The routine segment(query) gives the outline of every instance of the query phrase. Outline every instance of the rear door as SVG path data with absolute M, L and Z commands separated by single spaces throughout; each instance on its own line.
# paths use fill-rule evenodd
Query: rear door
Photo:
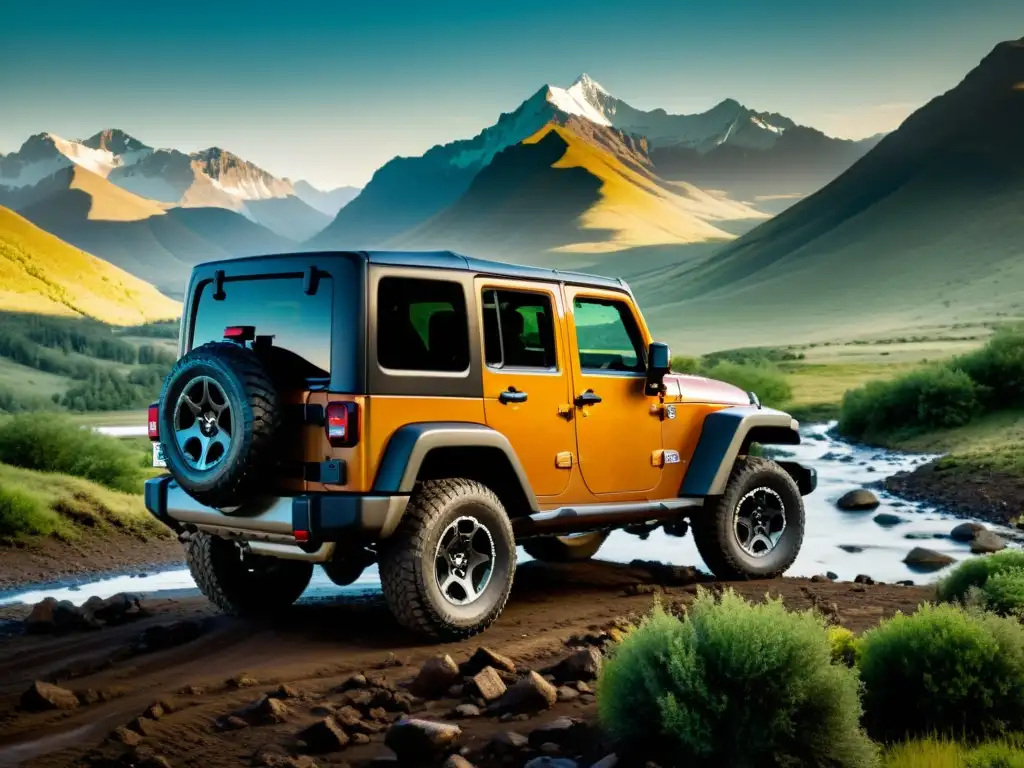
M 477 299 L 481 310 L 481 331 L 484 349 L 483 381 L 486 424 L 508 437 L 528 476 L 537 497 L 555 497 L 567 488 L 575 464 L 576 438 L 571 419 L 568 361 L 561 334 L 564 312 L 559 286 L 491 278 L 478 278 L 476 282 Z

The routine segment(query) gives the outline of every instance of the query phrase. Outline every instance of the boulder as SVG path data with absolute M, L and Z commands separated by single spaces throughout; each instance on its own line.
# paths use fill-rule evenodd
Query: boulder
M 907 522 L 906 519 L 895 514 L 884 512 L 876 515 L 873 519 L 875 523 L 884 527 L 890 527 Z
M 458 680 L 460 675 L 459 668 L 449 655 L 435 657 L 424 663 L 410 686 L 410 691 L 414 694 L 423 698 L 438 698 L 445 695 L 448 689 Z
M 576 651 L 549 670 L 557 682 L 566 682 L 584 680 L 588 681 L 596 679 L 600 671 L 603 658 L 601 653 L 597 648 L 589 647 Z
M 919 570 L 926 571 L 932 571 L 941 569 L 956 561 L 955 559 L 946 554 L 937 552 L 923 547 L 914 547 L 902 561 L 907 565 Z
M 578 699 L 580 695 L 579 691 L 566 685 L 556 688 L 557 696 L 557 700 L 561 702 L 569 702 Z
M 115 624 L 120 623 L 131 617 L 140 615 L 144 613 L 140 598 L 136 595 L 125 593 L 118 593 L 106 599 L 90 598 L 83 607 L 91 613 L 92 617 L 106 624 Z
M 880 501 L 874 493 L 866 489 L 857 489 L 849 492 L 842 496 L 837 502 L 837 507 L 842 510 L 847 511 L 863 511 L 875 509 L 880 505 Z
M 535 671 L 532 671 L 507 690 L 505 694 L 488 708 L 489 712 L 496 714 L 534 712 L 550 708 L 557 700 L 557 692 L 555 688 Z
M 305 743 L 307 751 L 315 753 L 327 753 L 339 751 L 348 746 L 350 739 L 348 735 L 332 717 L 328 716 L 314 723 L 297 734 L 297 738 Z
M 971 542 L 975 538 L 977 534 L 988 529 L 982 523 L 968 521 L 961 523 L 954 527 L 949 535 L 953 540 L 964 543 Z
M 485 702 L 489 703 L 498 699 L 506 692 L 507 687 L 495 669 L 491 667 L 486 667 L 471 679 L 472 694 L 476 695 L 483 699 Z
M 401 765 L 423 761 L 425 758 L 438 757 L 453 747 L 461 735 L 461 730 L 457 725 L 418 719 L 404 719 L 391 726 L 385 738 L 385 743 L 396 755 Z
M 20 699 L 20 705 L 22 709 L 32 712 L 51 710 L 70 710 L 79 707 L 79 700 L 75 693 L 65 688 L 39 681 L 35 681 L 22 695 Z
M 272 724 L 285 722 L 290 714 L 288 708 L 278 699 L 264 696 L 236 714 L 254 724 Z
M 58 601 L 54 598 L 49 597 L 34 605 L 30 614 L 23 623 L 26 632 L 33 634 L 50 634 L 63 633 L 77 630 L 97 628 L 101 625 L 81 608 L 68 601 Z
M 512 674 L 516 674 L 516 665 L 511 659 L 485 647 L 480 647 L 469 659 L 460 666 L 460 674 L 467 677 L 474 676 L 487 667 L 491 667 L 500 672 L 506 672 Z
M 975 554 L 993 553 L 1005 549 L 1007 545 L 1004 539 L 992 531 L 988 530 L 980 530 L 975 536 L 970 545 L 970 551 Z
M 871 585 L 875 583 L 873 578 L 868 575 L 864 574 L 858 574 L 854 579 L 854 583 L 858 584 Z

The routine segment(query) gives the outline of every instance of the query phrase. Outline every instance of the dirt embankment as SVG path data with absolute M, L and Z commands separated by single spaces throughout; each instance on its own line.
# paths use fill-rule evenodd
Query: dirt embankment
M 933 504 L 943 510 L 960 517 L 981 519 L 999 525 L 1013 525 L 1024 513 L 1024 477 L 1002 472 L 974 468 L 968 472 L 954 467 L 944 468 L 939 460 L 923 465 L 910 472 L 901 472 L 884 480 L 885 489 L 906 499 Z
M 542 672 L 570 653 L 570 646 L 601 646 L 614 636 L 613 627 L 650 609 L 654 592 L 671 610 L 684 610 L 696 592 L 695 583 L 661 587 L 668 580 L 664 570 L 596 562 L 566 566 L 527 564 L 519 570 L 512 598 L 502 618 L 485 634 L 464 642 L 440 646 L 419 644 L 398 628 L 379 597 L 302 603 L 274 622 L 256 623 L 214 615 L 203 599 L 149 602 L 146 614 L 127 624 L 60 636 L 13 636 L 0 640 L 0 765 L 22 764 L 41 767 L 118 765 L 177 766 L 365 766 L 395 755 L 385 743 L 394 721 L 403 715 L 455 724 L 461 729 L 456 742 L 476 766 L 523 765 L 537 755 L 580 757 L 579 766 L 589 766 L 613 749 L 592 726 L 597 717 L 591 677 L 586 671 L 559 675 L 556 703 L 507 708 L 507 714 L 477 714 L 482 692 L 466 682 L 461 673 L 442 680 L 434 694 L 411 697 L 404 687 L 430 658 L 445 654 L 464 665 L 482 645 L 512 660 L 511 667 L 498 670 L 501 684 L 511 687 L 519 680 L 537 681 L 527 670 Z M 899 610 L 911 611 L 931 594 L 929 588 L 784 579 L 731 585 L 752 600 L 773 592 L 795 610 L 814 606 L 858 632 Z M 54 682 L 78 695 L 61 709 L 23 697 L 34 681 Z M 43 694 L 60 702 L 62 696 L 44 688 Z

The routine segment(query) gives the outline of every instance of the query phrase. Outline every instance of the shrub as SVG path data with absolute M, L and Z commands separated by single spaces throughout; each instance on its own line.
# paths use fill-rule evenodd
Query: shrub
M 831 650 L 831 656 L 833 663 L 840 663 L 850 667 L 855 666 L 858 648 L 857 639 L 853 632 L 841 626 L 829 626 L 828 634 Z
M 934 734 L 980 737 L 1002 734 L 1007 725 L 1024 722 L 1024 629 L 1017 621 L 950 605 L 924 606 L 911 616 L 899 614 L 864 634 L 861 639 L 858 663 L 864 687 L 865 722 L 871 735 L 888 740 Z
M 48 535 L 58 529 L 58 519 L 41 500 L 20 488 L 0 486 L 0 539 L 11 539 L 23 535 Z
M 998 410 L 1024 406 L 1024 328 L 1002 330 L 996 333 L 983 348 L 955 359 L 952 365 L 966 373 L 983 391 L 983 400 L 988 410 Z
M 701 363 L 698 358 L 686 356 L 674 356 L 671 360 L 671 368 L 673 372 L 687 374 L 700 374 L 701 368 Z
M 966 605 L 975 604 L 1003 615 L 1024 616 L 1024 551 L 1016 549 L 1007 549 L 994 554 L 966 560 L 959 564 L 937 584 L 937 598 L 944 602 L 956 602 Z
M 114 438 L 102 435 L 76 424 L 67 417 L 54 414 L 46 416 L 23 414 L 15 416 L 0 424 L 0 462 L 29 469 L 56 472 L 85 478 L 117 490 L 140 493 L 142 477 L 137 454 Z
M 1019 739 L 1009 739 L 990 742 L 974 747 L 948 739 L 928 738 L 898 744 L 887 750 L 883 762 L 884 768 L 1024 768 L 1024 754 Z
M 964 762 L 964 768 L 1024 768 L 1024 751 L 1019 744 L 1008 742 L 996 742 L 982 745 L 969 751 Z
M 755 392 L 763 404 L 770 407 L 780 407 L 792 398 L 792 389 L 784 374 L 773 365 L 761 363 L 748 364 L 723 361 L 703 369 L 702 375 L 732 384 L 748 392 Z
M 702 589 L 682 622 L 657 609 L 612 652 L 598 683 L 598 708 L 601 721 L 612 736 L 650 748 L 654 742 L 672 754 L 674 764 L 698 766 L 818 765 L 863 766 L 874 764 L 876 750 L 858 725 L 861 712 L 856 671 L 832 663 L 830 645 L 822 619 L 810 612 L 789 613 L 777 599 L 750 605 L 729 589 L 717 604 L 711 594 Z

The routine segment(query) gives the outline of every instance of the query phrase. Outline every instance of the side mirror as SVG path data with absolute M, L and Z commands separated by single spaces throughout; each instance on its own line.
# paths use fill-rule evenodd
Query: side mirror
M 663 390 L 664 386 L 663 382 L 665 375 L 671 371 L 671 353 L 667 344 L 659 342 L 652 342 L 648 348 L 646 374 L 646 390 L 648 394 L 655 394 Z

